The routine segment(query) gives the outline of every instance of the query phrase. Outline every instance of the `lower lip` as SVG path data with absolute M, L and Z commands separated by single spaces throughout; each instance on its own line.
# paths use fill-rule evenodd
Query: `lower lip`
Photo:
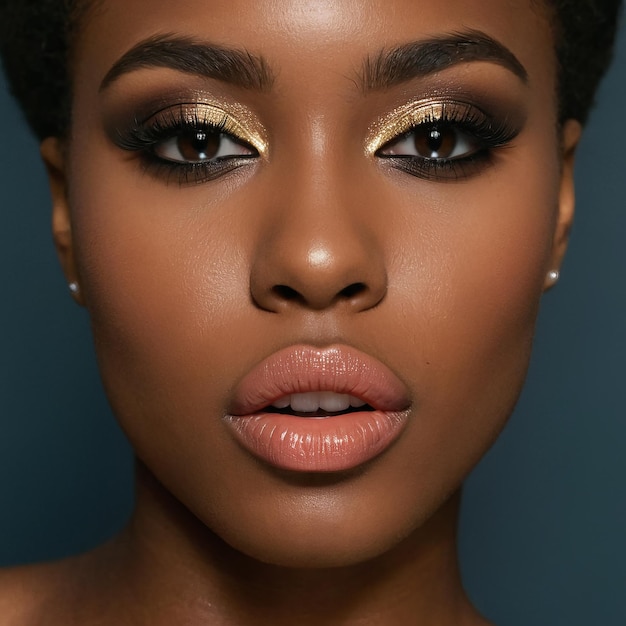
M 399 437 L 407 422 L 407 412 L 360 411 L 320 418 L 307 418 L 275 413 L 262 413 L 240 416 L 229 416 L 227 421 L 237 441 L 254 456 L 277 468 L 299 472 L 338 472 L 353 469 L 381 455 Z

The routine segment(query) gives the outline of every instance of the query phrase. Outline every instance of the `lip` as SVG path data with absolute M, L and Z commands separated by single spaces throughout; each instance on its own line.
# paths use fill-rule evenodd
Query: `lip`
M 280 350 L 257 364 L 242 380 L 237 387 L 225 423 L 238 443 L 252 455 L 277 468 L 299 472 L 337 472 L 355 468 L 379 456 L 399 437 L 408 420 L 409 397 L 406 387 L 389 368 L 376 359 L 351 347 L 340 345 L 323 348 L 301 345 Z M 303 417 L 266 411 L 267 407 L 283 396 L 316 391 L 327 391 L 359 397 L 373 409 L 339 414 L 321 418 Z

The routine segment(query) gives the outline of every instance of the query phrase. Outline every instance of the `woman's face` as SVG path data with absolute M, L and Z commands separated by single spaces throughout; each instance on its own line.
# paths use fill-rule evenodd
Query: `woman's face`
M 69 278 L 79 280 L 81 297 L 91 316 L 101 371 L 112 405 L 137 454 L 159 481 L 205 524 L 235 548 L 266 562 L 296 565 L 352 564 L 385 552 L 422 525 L 454 491 L 494 439 L 513 408 L 525 374 L 538 305 L 549 270 L 559 267 L 571 214 L 571 152 L 577 129 L 566 125 L 566 149 L 557 136 L 553 47 L 549 22 L 532 0 L 345 0 L 211 0 L 104 0 L 87 18 L 76 49 L 73 125 L 65 169 L 67 189 L 55 175 L 55 236 Z

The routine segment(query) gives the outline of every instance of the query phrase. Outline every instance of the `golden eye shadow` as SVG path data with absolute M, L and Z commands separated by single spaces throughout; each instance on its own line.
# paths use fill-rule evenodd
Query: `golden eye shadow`
M 369 129 L 366 141 L 365 149 L 367 156 L 372 156 L 386 144 L 396 138 L 408 132 L 419 125 L 451 119 L 462 119 L 472 115 L 472 111 L 476 111 L 476 107 L 467 103 L 450 100 L 422 100 L 407 103 L 382 116 Z
M 182 127 L 189 129 L 215 129 L 231 135 L 240 141 L 248 144 L 264 157 L 267 153 L 269 146 L 267 131 L 256 115 L 249 109 L 240 103 L 216 100 L 206 93 L 192 93 L 186 92 L 137 100 L 128 98 L 119 108 L 111 108 L 103 118 L 105 131 L 113 143 L 125 149 L 135 151 L 145 148 L 149 142 L 134 141 L 137 135 L 141 136 L 153 129 L 165 131 Z
M 263 126 L 249 110 L 240 105 L 234 104 L 223 107 L 208 103 L 197 102 L 193 103 L 182 103 L 176 106 L 177 112 L 175 113 L 170 109 L 157 113 L 144 122 L 149 124 L 151 119 L 157 118 L 163 114 L 177 116 L 179 120 L 183 121 L 191 126 L 197 124 L 216 127 L 226 133 L 230 134 L 254 147 L 262 155 L 266 155 L 268 147 L 267 134 Z

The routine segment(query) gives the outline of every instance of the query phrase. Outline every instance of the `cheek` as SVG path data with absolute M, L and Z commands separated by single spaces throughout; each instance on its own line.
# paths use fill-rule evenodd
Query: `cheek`
M 208 414 L 222 414 L 224 397 L 236 377 L 222 357 L 243 336 L 246 325 L 239 320 L 248 297 L 248 269 L 243 252 L 247 232 L 236 211 L 236 201 L 227 202 L 222 186 L 199 194 L 197 188 L 156 183 L 154 178 L 135 167 L 104 157 L 100 162 L 97 152 L 93 161 L 75 166 L 71 199 L 81 281 L 90 315 L 101 373 L 113 408 L 133 444 L 147 455 L 168 459 L 163 453 L 176 436 L 185 437 L 172 415 L 185 415 L 188 429 L 201 428 Z M 211 394 L 211 388 L 221 389 L 221 394 Z M 106 179 L 98 174 L 107 171 Z
M 499 176 L 488 174 L 467 184 L 449 185 L 443 190 L 432 187 L 432 196 L 419 199 L 418 210 L 427 207 L 428 219 L 404 222 L 402 229 L 414 243 L 399 250 L 396 262 L 398 267 L 400 324 L 390 332 L 399 351 L 405 345 L 405 366 L 412 376 L 421 418 L 411 423 L 415 439 L 432 452 L 417 462 L 419 472 L 433 477 L 447 475 L 451 481 L 459 481 L 493 441 L 513 409 L 525 377 L 544 280 L 550 263 L 559 196 L 557 159 L 553 157 L 539 163 L 532 159 L 520 159 Z
M 106 348 L 118 345 L 123 348 L 127 358 L 133 356 L 133 344 L 157 347 L 156 337 L 166 344 L 173 331 L 184 343 L 207 331 L 208 326 L 217 329 L 237 311 L 242 294 L 247 288 L 246 269 L 240 246 L 234 246 L 234 240 L 242 241 L 245 237 L 235 213 L 228 218 L 230 204 L 224 201 L 224 190 L 219 186 L 199 195 L 195 189 L 159 183 L 147 173 L 142 173 L 139 164 L 130 164 L 104 158 L 100 161 L 96 160 L 74 168 L 71 196 L 74 237 L 77 248 L 82 281 L 97 340 L 99 333 Z M 215 212 L 215 205 L 222 206 L 221 212 Z M 99 175 L 102 170 L 107 172 L 106 178 Z
M 554 233 L 559 205 L 559 166 L 555 148 L 557 140 L 541 139 L 541 135 L 551 138 L 555 131 L 541 127 L 524 139 L 519 147 L 503 154 L 502 161 L 478 176 L 463 182 L 423 186 L 423 193 L 414 201 L 414 215 L 408 202 L 402 211 L 403 221 L 397 229 L 404 233 L 405 243 L 399 246 L 396 260 L 398 281 L 403 286 L 411 284 L 424 295 L 403 287 L 404 306 L 411 311 L 428 346 L 428 325 L 445 325 L 449 332 L 437 334 L 437 349 L 441 348 L 441 341 L 458 349 L 469 342 L 479 351 L 492 349 L 501 343 L 501 335 L 513 332 L 531 333 L 552 251 Z M 533 154 L 543 154 L 543 159 L 534 158 Z

